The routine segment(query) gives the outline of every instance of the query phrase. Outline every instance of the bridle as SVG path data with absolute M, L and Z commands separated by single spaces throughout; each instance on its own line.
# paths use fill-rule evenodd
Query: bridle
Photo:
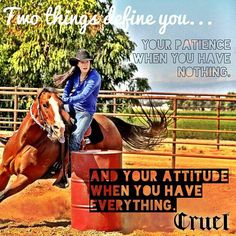
M 53 131 L 51 127 L 47 123 L 43 116 L 40 105 L 40 97 L 42 93 L 45 90 L 42 90 L 38 96 L 37 99 L 38 103 L 37 107 L 37 111 L 39 115 L 41 120 L 43 121 L 43 125 L 39 122 L 33 113 L 32 108 L 34 103 L 31 104 L 30 109 L 30 113 L 31 117 L 34 121 L 40 128 L 48 133 L 47 136 L 50 140 L 54 140 L 52 138 Z

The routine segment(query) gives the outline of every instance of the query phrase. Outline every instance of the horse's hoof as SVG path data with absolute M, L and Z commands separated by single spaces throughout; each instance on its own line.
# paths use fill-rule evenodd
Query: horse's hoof
M 62 178 L 56 180 L 53 184 L 53 185 L 58 187 L 61 188 L 67 188 L 69 185 L 68 178 L 66 176 L 62 176 Z
M 61 188 L 67 188 L 69 185 L 69 183 L 66 183 L 56 182 L 52 184 L 54 185 L 52 186 L 55 186 Z

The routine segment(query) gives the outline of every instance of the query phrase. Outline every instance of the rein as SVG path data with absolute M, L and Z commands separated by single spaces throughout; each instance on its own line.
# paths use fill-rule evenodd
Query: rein
M 31 104 L 30 109 L 30 113 L 31 117 L 38 126 L 39 124 L 40 128 L 43 128 L 41 129 L 46 130 L 45 124 L 45 122 L 43 126 L 39 121 L 38 121 L 34 115 L 32 110 L 33 104 Z

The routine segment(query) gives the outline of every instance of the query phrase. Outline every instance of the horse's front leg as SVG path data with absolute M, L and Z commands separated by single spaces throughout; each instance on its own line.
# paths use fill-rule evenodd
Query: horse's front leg
M 35 180 L 33 180 L 22 174 L 19 174 L 14 182 L 8 186 L 5 190 L 1 192 L 0 198 L 0 202 L 7 198 L 8 197 L 13 195 L 17 193 L 23 189 L 28 185 L 34 181 Z
M 61 158 L 62 166 L 58 176 L 56 180 L 53 184 L 54 185 L 60 188 L 65 188 L 69 186 L 68 178 L 68 174 L 69 158 L 69 145 L 63 145 L 62 143 L 60 150 L 61 154 L 60 152 Z
M 0 202 L 7 198 L 8 197 L 13 195 L 17 193 L 23 189 L 28 185 L 32 183 L 40 177 L 44 172 L 44 170 L 39 168 L 37 162 L 37 154 L 38 154 L 37 150 L 33 147 L 29 145 L 26 145 L 21 152 L 17 154 L 17 155 L 11 163 L 9 163 L 9 168 L 12 174 L 18 175 L 17 176 L 17 177 L 5 190 L 0 193 Z
M 7 170 L 6 167 L 3 166 L 3 164 L 0 164 L 0 191 L 3 191 L 6 187 L 8 183 L 10 178 L 10 174 Z

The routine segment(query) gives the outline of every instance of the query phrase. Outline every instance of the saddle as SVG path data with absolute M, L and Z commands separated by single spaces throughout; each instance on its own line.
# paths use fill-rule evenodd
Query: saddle
M 84 135 L 84 137 L 81 143 L 81 148 L 79 149 L 83 150 L 86 149 L 86 145 L 91 144 L 96 144 L 102 141 L 104 137 L 103 136 L 102 132 L 98 123 L 95 119 L 93 119 L 90 126 L 87 130 Z
M 102 141 L 103 139 L 103 135 L 101 131 L 100 127 L 97 121 L 93 118 L 93 119 L 90 126 L 87 130 L 84 135 L 84 137 L 81 143 L 80 149 L 82 149 L 82 150 L 86 148 L 86 145 L 91 144 L 96 144 Z M 71 118 L 73 124 L 75 119 L 76 113 L 75 109 L 71 106 L 70 106 L 67 111 Z M 72 126 L 72 128 L 70 132 L 74 132 L 73 131 L 75 127 L 76 126 Z

